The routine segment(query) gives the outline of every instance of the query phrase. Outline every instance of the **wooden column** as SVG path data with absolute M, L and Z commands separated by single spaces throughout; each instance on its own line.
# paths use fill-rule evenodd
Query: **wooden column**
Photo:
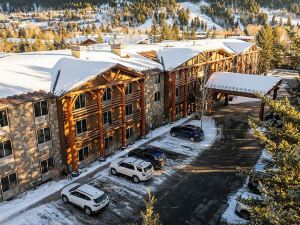
M 142 112 L 141 119 L 141 135 L 143 138 L 146 134 L 146 126 L 145 109 L 145 85 L 144 80 L 142 80 L 140 81 L 141 93 L 140 103 L 141 109 L 141 114 Z
M 185 70 L 184 71 L 184 80 L 185 78 L 184 83 L 184 96 L 183 111 L 183 117 L 186 117 L 187 115 L 187 108 L 188 92 L 188 69 L 187 69 Z
M 99 137 L 99 145 L 100 157 L 103 158 L 105 157 L 104 140 L 103 122 L 102 102 L 102 99 L 104 91 L 103 89 L 100 89 L 96 91 L 97 100 L 98 112 L 98 119 Z
M 224 103 L 225 106 L 229 105 L 229 95 L 227 93 L 225 96 L 225 105 Z
M 73 117 L 73 102 L 74 102 L 72 97 L 67 96 L 65 99 L 66 100 L 67 108 L 68 127 L 69 132 L 68 136 L 70 148 L 71 149 L 72 161 L 72 173 L 77 174 L 78 172 L 78 152 L 75 145 L 76 141 L 75 124 Z
M 126 107 L 125 98 L 125 84 L 122 84 L 118 86 L 121 94 L 121 98 L 120 111 L 122 126 L 122 147 L 126 147 L 127 142 L 126 139 L 126 116 L 125 105 Z
M 171 86 L 172 92 L 171 103 L 172 101 L 171 110 L 171 122 L 174 122 L 176 119 L 176 74 L 178 71 L 172 74 Z
M 260 113 L 259 117 L 262 122 L 264 119 L 264 113 L 265 103 L 263 102 L 262 101 L 260 109 Z
M 278 88 L 277 86 L 274 90 L 273 95 L 273 100 L 276 100 L 277 98 L 277 94 Z

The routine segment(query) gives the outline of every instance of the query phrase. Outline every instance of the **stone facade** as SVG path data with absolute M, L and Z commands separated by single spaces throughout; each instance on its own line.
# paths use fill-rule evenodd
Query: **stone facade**
M 50 97 L 46 99 L 35 99 L 34 102 L 25 102 L 15 105 L 0 105 L 0 110 L 5 111 L 7 115 L 8 125 L 0 128 L 0 142 L 5 144 L 9 140 L 11 144 L 12 154 L 0 158 L 0 200 L 3 200 L 11 198 L 18 193 L 24 191 L 50 179 L 55 178 L 59 175 L 61 166 L 61 155 L 57 114 L 57 106 L 55 98 Z M 48 113 L 39 117 L 35 117 L 34 103 L 37 103 L 41 101 L 47 101 Z M 16 173 L 17 182 L 17 186 L 13 185 L 10 190 L 4 191 L 5 181 L 8 181 L 6 176 Z M 50 141 L 48 136 L 43 144 L 40 136 L 40 145 L 38 142 L 38 130 L 41 134 L 41 129 L 48 128 L 50 129 Z M 42 165 L 44 166 L 42 174 Z
M 165 116 L 164 115 L 164 75 L 160 71 L 157 71 L 149 73 L 146 74 L 145 85 L 145 100 L 146 112 L 145 110 L 146 116 L 146 124 L 148 129 L 153 129 L 158 127 L 162 125 L 166 120 Z

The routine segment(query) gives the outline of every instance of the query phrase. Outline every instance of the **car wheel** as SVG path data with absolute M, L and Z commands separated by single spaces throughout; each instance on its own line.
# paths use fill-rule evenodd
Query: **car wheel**
M 63 194 L 62 199 L 64 203 L 68 203 L 69 202 L 68 198 L 64 195 Z
M 171 134 L 172 137 L 176 137 L 176 135 L 173 131 Z
M 243 210 L 239 212 L 241 213 L 240 214 L 241 218 L 246 219 L 244 220 L 249 220 L 250 218 L 250 213 L 248 211 L 244 210 Z
M 91 214 L 92 216 L 92 211 L 89 207 L 85 206 L 87 207 L 84 207 L 84 210 L 86 214 L 90 216 Z
M 116 169 L 112 168 L 111 170 L 111 174 L 116 175 L 117 175 L 117 173 Z
M 195 138 L 194 137 L 190 137 L 190 141 L 193 142 L 195 141 Z
M 132 179 L 134 183 L 139 183 L 140 181 L 138 177 L 137 176 L 133 176 Z

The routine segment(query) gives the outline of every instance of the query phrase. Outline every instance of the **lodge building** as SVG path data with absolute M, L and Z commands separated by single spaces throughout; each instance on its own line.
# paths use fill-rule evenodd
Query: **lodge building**
M 78 174 L 79 169 L 100 158 L 104 158 L 145 136 L 149 131 L 165 123 L 174 121 L 200 109 L 201 88 L 211 74 L 218 71 L 249 73 L 256 74 L 259 49 L 253 44 L 237 40 L 209 40 L 178 42 L 165 42 L 153 45 L 134 45 L 130 46 L 116 45 L 102 45 L 76 46 L 71 50 L 24 54 L 14 54 L 0 58 L 0 62 L 5 66 L 0 68 L 0 89 L 5 91 L 0 93 L 0 200 L 6 200 L 25 190 L 50 179 L 54 179 L 63 171 Z M 214 100 L 223 97 L 215 94 Z

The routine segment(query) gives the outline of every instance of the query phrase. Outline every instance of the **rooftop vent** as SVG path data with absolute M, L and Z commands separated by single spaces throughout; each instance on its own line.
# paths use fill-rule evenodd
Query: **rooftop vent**
M 72 53 L 73 56 L 77 58 L 83 58 L 85 54 L 87 48 L 84 46 L 75 45 L 71 47 Z
M 126 46 L 123 44 L 111 44 L 111 51 L 115 54 L 123 58 L 129 57 L 128 56 L 128 54 L 126 52 Z

